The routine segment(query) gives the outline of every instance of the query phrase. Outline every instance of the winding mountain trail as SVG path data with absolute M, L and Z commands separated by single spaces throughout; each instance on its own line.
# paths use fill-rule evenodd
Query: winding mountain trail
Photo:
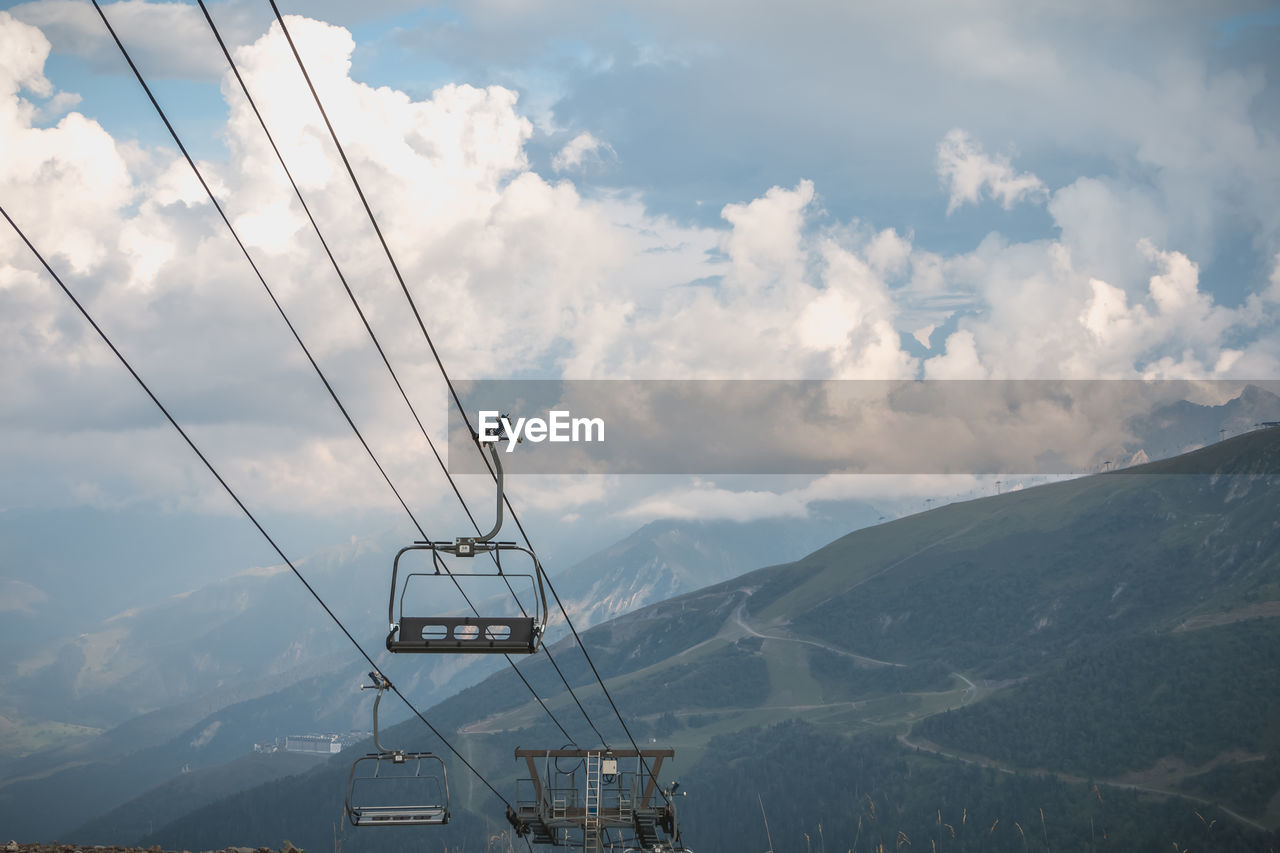
M 931 741 L 910 739 L 909 734 L 902 734 L 896 739 L 905 746 L 956 760 L 963 763 L 986 768 L 1011 775 L 1023 774 L 1041 776 L 1050 776 L 1066 782 L 1085 784 L 1090 780 L 1083 777 L 1055 771 L 1041 770 L 1021 770 L 1009 768 L 989 758 L 964 756 L 944 749 Z M 1201 805 L 1216 808 L 1235 820 L 1252 828 L 1267 832 L 1269 828 L 1218 803 L 1183 792 L 1124 782 L 1093 779 L 1096 785 L 1119 789 L 1131 790 L 1177 798 Z
M 765 639 L 806 644 L 818 647 L 836 654 L 851 658 L 861 663 L 879 666 L 900 667 L 905 667 L 905 664 L 881 660 L 845 650 L 835 646 L 812 639 L 775 634 L 767 634 L 757 630 L 746 621 L 745 613 L 746 597 L 735 609 L 732 615 L 734 622 L 749 635 Z
M 764 633 L 748 623 L 745 614 L 745 605 L 754 590 L 747 588 L 738 590 L 745 596 L 732 613 L 733 622 L 748 634 L 765 639 L 803 643 L 818 647 L 837 654 L 851 658 L 865 665 L 903 667 L 908 665 L 879 659 L 846 650 L 824 642 L 794 636 Z M 1007 510 L 1001 509 L 988 516 L 979 519 L 942 537 L 935 539 L 879 569 L 850 586 L 846 592 L 861 586 L 930 550 L 963 535 L 984 524 L 989 524 L 995 519 L 1005 514 Z M 954 673 L 965 681 L 976 695 L 977 687 L 961 674 Z

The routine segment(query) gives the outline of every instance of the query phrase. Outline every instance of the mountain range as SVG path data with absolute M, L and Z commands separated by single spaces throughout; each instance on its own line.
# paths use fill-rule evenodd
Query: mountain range
M 658 521 L 553 577 L 586 643 L 631 731 L 623 731 L 571 637 L 552 647 L 573 696 L 542 654 L 519 665 L 559 722 L 555 725 L 503 661 L 379 661 L 457 747 L 503 792 L 515 789 L 514 745 L 561 745 L 564 727 L 580 745 L 652 738 L 677 747 L 687 841 L 698 850 L 758 844 L 765 815 L 788 849 L 817 831 L 852 850 L 887 837 L 886 809 L 910 838 L 982 813 L 993 849 L 1014 849 L 1039 822 L 1044 848 L 1069 849 L 1102 819 L 1115 849 L 1143 849 L 1152 834 L 1141 825 L 1168 826 L 1161 840 L 1218 849 L 1257 849 L 1280 822 L 1280 771 L 1274 715 L 1280 582 L 1276 512 L 1277 431 L 1261 429 L 1173 460 L 947 506 L 879 525 L 870 506 L 836 505 L 807 519 L 755 523 Z M 0 765 L 0 824 L 17 836 L 205 848 L 229 844 L 366 845 L 371 838 L 340 829 L 341 792 L 350 758 L 248 756 L 250 744 L 291 732 L 368 730 L 369 698 L 357 690 L 363 671 L 284 571 L 253 570 L 56 636 L 5 663 L 0 679 L 0 746 L 17 743 Z M 391 533 L 320 552 L 303 567 L 373 649 L 381 649 L 388 555 L 399 541 Z M 457 821 L 439 837 L 448 844 L 507 830 L 489 790 L 454 761 Z M 1259 389 L 1215 409 L 1243 423 L 1275 401 Z M 412 720 L 387 732 L 384 741 L 445 751 Z M 841 755 L 848 766 L 826 767 L 830 790 L 811 790 L 804 763 L 827 766 Z M 1152 415 L 1174 441 L 1179 412 Z
M 651 740 L 676 749 L 670 772 L 690 795 L 679 803 L 685 842 L 699 850 L 838 848 L 860 850 L 925 845 L 941 850 L 1182 850 L 1263 850 L 1280 846 L 1280 614 L 1279 429 L 1258 430 L 1171 460 L 951 505 L 850 533 L 792 563 L 764 568 L 615 617 L 583 633 L 582 640 L 628 725 L 623 729 L 570 637 L 553 650 L 576 697 L 548 688 L 556 678 L 541 655 L 520 666 L 579 745 Z M 214 801 L 164 824 L 139 840 L 175 848 L 217 847 L 232 833 L 244 844 L 298 843 L 360 849 L 405 849 L 424 840 L 420 833 L 343 830 L 338 819 L 349 756 L 343 754 L 316 768 Z M 517 746 L 558 747 L 565 738 L 507 669 L 434 706 L 426 715 L 499 793 L 513 798 L 519 771 L 510 751 Z M 498 798 L 461 764 L 449 761 L 456 822 L 429 837 L 447 846 L 478 845 L 485 836 L 513 844 Z M 384 742 L 445 752 L 445 748 L 414 719 L 384 732 Z M 599 729 L 588 728 L 578 701 Z
M 253 743 L 295 733 L 368 731 L 371 699 L 357 689 L 366 669 L 285 567 L 252 570 L 115 615 L 82 632 L 51 640 L 0 667 L 4 715 L 33 723 L 9 725 L 10 754 L 0 762 L 0 824 L 25 837 L 54 837 L 156 785 L 171 781 L 191 788 L 194 780 L 179 771 L 207 771 L 244 754 Z M 582 627 L 743 571 L 763 560 L 784 561 L 815 547 L 840 531 L 878 517 L 875 509 L 850 502 L 801 520 L 770 520 L 749 525 L 732 522 L 654 522 L 556 575 L 555 583 L 576 623 Z M 324 550 L 298 566 L 390 673 L 397 666 L 382 649 L 390 555 L 401 542 L 391 533 Z M 445 656 L 416 661 L 403 686 L 429 705 L 507 665 L 500 659 Z M 390 707 L 387 720 L 404 719 L 406 710 Z M 552 625 L 552 637 L 566 632 L 562 623 Z M 323 713 L 299 712 L 299 708 L 323 708 Z

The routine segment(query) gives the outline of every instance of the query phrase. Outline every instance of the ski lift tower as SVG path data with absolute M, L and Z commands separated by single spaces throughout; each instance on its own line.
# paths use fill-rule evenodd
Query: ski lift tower
M 517 808 L 506 815 L 520 836 L 530 835 L 533 843 L 600 852 L 607 847 L 646 850 L 681 850 L 672 792 L 660 791 L 658 779 L 663 760 L 674 756 L 674 749 L 517 749 L 514 757 L 527 761 L 528 777 L 517 782 Z

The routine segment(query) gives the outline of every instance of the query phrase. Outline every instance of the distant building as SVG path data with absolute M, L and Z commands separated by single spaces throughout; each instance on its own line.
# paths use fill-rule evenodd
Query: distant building
M 338 735 L 289 735 L 284 738 L 284 750 L 290 752 L 314 753 L 319 754 L 338 754 L 343 747 Z
M 332 755 L 341 752 L 344 748 L 369 737 L 369 733 L 354 732 L 349 734 L 321 734 L 289 735 L 277 738 L 272 742 L 255 743 L 253 749 L 255 753 L 273 753 L 282 751 L 320 755 Z

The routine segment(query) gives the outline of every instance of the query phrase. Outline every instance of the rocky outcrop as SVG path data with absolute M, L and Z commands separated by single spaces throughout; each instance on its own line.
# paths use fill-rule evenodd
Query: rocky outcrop
M 159 846 L 144 848 L 112 846 L 63 844 L 58 842 L 44 843 L 21 844 L 15 841 L 11 841 L 3 846 L 1 853 L 179 853 L 179 851 L 165 851 Z M 279 851 L 266 847 L 253 848 L 249 847 L 231 847 L 216 851 L 201 851 L 201 853 L 306 853 L 287 842 Z M 180 853 L 191 853 L 191 851 L 180 851 Z

